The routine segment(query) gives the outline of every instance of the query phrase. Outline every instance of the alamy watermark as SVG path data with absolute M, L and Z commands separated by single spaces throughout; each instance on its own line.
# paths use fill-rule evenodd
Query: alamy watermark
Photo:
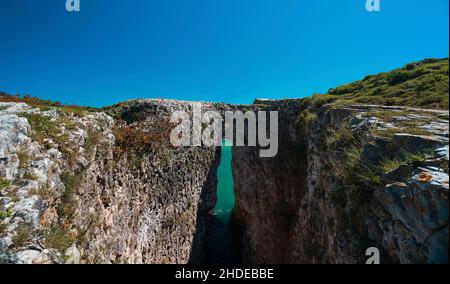
M 380 264 L 380 252 L 378 248 L 374 247 L 369 247 L 366 251 L 366 256 L 368 256 L 368 259 L 366 260 L 366 264 Z
M 232 146 L 258 146 L 261 148 L 259 152 L 260 157 L 275 157 L 278 151 L 278 111 L 247 111 L 244 113 L 241 111 L 224 111 L 224 120 L 220 112 L 216 111 L 210 111 L 202 112 L 202 103 L 192 103 L 192 113 L 184 111 L 176 111 L 171 114 L 170 122 L 178 125 L 171 131 L 170 138 L 171 144 L 176 147 L 183 146 L 192 146 L 196 147 L 205 146 L 221 146 L 224 139 L 229 141 Z M 223 128 L 225 128 L 225 137 L 223 137 Z M 269 121 L 269 126 L 266 125 Z
M 382 0 L 366 0 L 366 10 L 369 12 L 379 12 L 381 9 L 381 5 L 380 1 Z
M 71 12 L 79 12 L 81 7 L 80 6 L 80 0 L 67 0 L 66 3 L 66 11 Z
M 372 12 L 379 12 L 381 9 L 381 5 L 380 1 L 382 0 L 366 0 L 366 5 L 365 3 L 366 9 L 367 11 Z M 79 12 L 80 10 L 80 0 L 66 0 L 66 10 L 69 12 Z

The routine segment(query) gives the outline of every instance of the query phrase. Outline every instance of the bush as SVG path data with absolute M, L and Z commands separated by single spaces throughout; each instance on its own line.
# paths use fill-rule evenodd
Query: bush
M 70 222 L 75 217 L 76 211 L 76 206 L 74 198 L 74 193 L 75 195 L 77 189 L 80 185 L 82 181 L 82 173 L 76 174 L 75 175 L 68 172 L 61 173 L 61 179 L 65 187 L 65 189 L 62 195 L 60 204 L 57 209 L 57 212 L 60 218 L 64 221 Z
M 3 220 L 10 217 L 10 215 L 11 217 L 13 213 L 11 209 L 10 208 L 6 210 L 0 210 L 0 220 Z
M 45 244 L 47 247 L 56 249 L 61 252 L 65 252 L 66 249 L 70 247 L 74 240 L 71 235 L 69 230 L 63 226 L 59 225 L 54 225 L 46 232 L 45 237 Z
M 56 138 L 56 134 L 60 132 L 57 130 L 55 122 L 52 121 L 50 117 L 45 116 L 38 114 L 23 113 L 19 115 L 26 118 L 31 127 L 32 131 L 31 138 L 41 143 L 46 139 L 51 138 Z
M 27 167 L 30 159 L 29 156 L 29 154 L 25 151 L 18 151 L 17 153 L 19 161 L 19 168 L 23 168 L 22 169 Z
M 21 247 L 25 245 L 31 238 L 34 231 L 33 229 L 33 225 L 29 223 L 22 223 L 18 228 L 16 232 L 16 235 L 13 236 L 12 241 L 15 247 Z
M 11 185 L 10 181 L 0 178 L 0 190 L 9 188 Z
M 100 142 L 101 138 L 101 134 L 97 131 L 89 127 L 86 140 L 84 144 L 85 153 L 88 155 L 91 155 L 93 151 L 95 146 Z

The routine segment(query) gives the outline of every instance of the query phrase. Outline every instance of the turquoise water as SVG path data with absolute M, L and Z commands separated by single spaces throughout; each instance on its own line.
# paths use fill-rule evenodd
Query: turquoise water
M 213 214 L 222 220 L 230 219 L 234 203 L 233 180 L 231 164 L 232 158 L 232 148 L 229 141 L 225 140 L 222 143 L 221 155 L 221 159 L 219 167 L 217 176 L 218 180 L 217 195 L 217 202 L 215 207 L 213 211 Z
M 216 205 L 212 212 L 208 230 L 206 257 L 205 262 L 208 264 L 231 264 L 240 263 L 240 250 L 239 248 L 240 238 L 237 227 L 232 222 L 232 213 L 234 205 L 234 201 L 233 180 L 231 164 L 232 158 L 232 148 L 229 142 L 224 140 L 222 144 L 221 153 L 221 159 L 217 175 L 218 180 L 217 195 L 217 200 Z

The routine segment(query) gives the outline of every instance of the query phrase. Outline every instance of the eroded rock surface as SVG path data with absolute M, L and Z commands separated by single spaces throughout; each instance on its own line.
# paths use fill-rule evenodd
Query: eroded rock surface
M 185 263 L 202 261 L 208 214 L 215 204 L 216 172 L 220 158 L 220 149 L 201 147 L 174 147 L 168 142 L 170 130 L 169 115 L 174 110 L 191 110 L 191 103 L 166 100 L 136 100 L 114 106 L 102 112 L 81 113 L 63 109 L 42 110 L 34 109 L 23 103 L 0 103 L 0 261 L 8 263 Z M 383 263 L 448 263 L 448 163 L 449 157 L 448 112 L 407 108 L 366 105 L 350 106 L 315 106 L 306 100 L 257 100 L 253 105 L 243 106 L 203 103 L 204 110 L 264 110 L 279 111 L 279 152 L 275 158 L 259 158 L 259 147 L 233 147 L 233 173 L 235 185 L 235 219 L 243 228 L 242 252 L 243 260 L 249 263 L 365 263 L 365 250 L 369 247 L 379 248 Z
M 201 261 L 204 229 L 208 211 L 215 205 L 216 171 L 219 159 L 217 149 L 187 147 L 173 148 L 168 142 L 170 127 L 168 122 L 171 111 L 188 109 L 190 104 L 183 102 L 150 100 L 131 102 L 114 108 L 115 118 L 102 112 L 85 114 L 56 111 L 41 111 L 19 103 L 0 103 L 0 161 L 1 193 L 0 200 L 1 220 L 0 249 L 2 262 L 33 263 L 182 263 Z
M 233 170 L 235 182 L 236 204 L 235 212 L 244 228 L 244 260 L 253 263 L 365 263 L 365 250 L 370 247 L 377 247 L 382 254 L 381 261 L 385 263 L 448 263 L 448 111 L 438 111 L 396 107 L 361 106 L 332 107 L 327 105 L 317 109 L 298 103 L 292 108 L 286 107 L 286 101 L 262 101 L 266 109 L 279 109 L 281 118 L 280 127 L 280 154 L 274 159 L 260 159 L 252 149 L 236 149 L 233 154 Z

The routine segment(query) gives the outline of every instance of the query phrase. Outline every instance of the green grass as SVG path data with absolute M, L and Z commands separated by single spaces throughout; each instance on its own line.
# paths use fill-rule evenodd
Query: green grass
M 45 236 L 45 244 L 47 247 L 56 249 L 61 252 L 65 252 L 66 249 L 70 247 L 74 240 L 72 238 L 68 229 L 62 226 L 58 225 L 52 225 L 46 232 L 44 238 Z
M 334 157 L 323 157 L 330 162 L 330 170 L 334 176 L 338 179 L 341 186 L 334 189 L 330 194 L 330 201 L 337 207 L 343 207 L 349 200 L 354 205 L 359 205 L 366 204 L 371 200 L 373 189 L 383 184 L 381 178 L 384 174 L 397 169 L 403 165 L 409 165 L 417 167 L 424 163 L 428 157 L 432 155 L 432 151 L 427 149 L 414 153 L 404 150 L 400 150 L 394 158 L 386 158 L 369 165 L 362 162 L 361 159 L 364 144 L 367 143 L 365 136 L 359 134 L 351 129 L 348 123 L 344 123 L 337 129 L 329 130 L 326 143 L 330 149 L 335 149 Z
M 16 231 L 16 235 L 13 236 L 12 241 L 15 247 L 18 248 L 23 246 L 30 240 L 32 236 L 34 231 L 33 229 L 33 225 L 28 223 L 22 223 L 18 228 Z
M 52 199 L 53 195 L 53 193 L 51 189 L 46 185 L 42 185 L 44 186 L 40 186 L 37 190 L 31 191 L 30 190 L 29 195 L 36 195 L 40 197 L 40 198 L 44 200 L 48 200 Z
M 403 165 L 409 165 L 418 166 L 422 163 L 426 161 L 427 157 L 430 155 L 430 151 L 424 151 L 416 153 L 406 152 L 408 151 L 404 151 L 399 154 L 395 158 L 391 159 L 384 159 L 379 163 L 378 168 L 381 173 L 387 173 L 397 169 Z
M 93 151 L 95 146 L 100 142 L 101 138 L 101 134 L 97 131 L 89 127 L 86 140 L 84 144 L 85 153 L 88 155 L 91 155 Z
M 94 112 L 99 111 L 99 109 L 91 107 L 72 105 L 64 105 L 57 101 L 45 100 L 34 97 L 27 95 L 21 96 L 23 95 L 13 95 L 5 93 L 0 91 L 0 102 L 14 102 L 18 103 L 21 102 L 25 103 L 34 108 L 37 108 L 42 111 L 48 111 L 46 110 L 56 109 L 63 113 L 70 113 L 76 116 L 83 116 L 90 112 Z
M 28 153 L 25 151 L 18 151 L 17 154 L 19 161 L 19 168 L 21 168 L 22 169 L 27 167 L 29 163 L 30 158 Z
M 38 177 L 34 174 L 30 172 L 26 172 L 23 177 L 26 180 L 30 180 L 34 181 L 38 179 Z
M 319 105 L 324 103 L 333 102 L 335 106 L 339 106 L 351 104 L 366 104 L 387 105 L 406 106 L 423 108 L 448 109 L 449 101 L 449 63 L 448 59 L 429 59 L 418 62 L 411 63 L 401 68 L 388 72 L 367 76 L 362 80 L 343 85 L 329 90 L 327 94 L 319 95 L 314 95 L 312 98 L 313 104 Z
M 11 209 L 6 209 L 8 210 L 0 210 L 0 220 L 3 220 L 10 217 L 10 215 L 11 217 L 13 213 Z
M 404 133 L 414 135 L 426 136 L 430 136 L 431 134 L 430 132 L 422 128 L 416 127 L 407 127 L 405 128 L 399 128 L 379 129 L 374 129 L 372 132 L 373 135 L 378 137 L 391 138 L 396 134 Z
M 0 190 L 9 188 L 11 185 L 10 181 L 0 178 Z
M 61 179 L 65 187 L 65 189 L 62 195 L 60 204 L 57 209 L 58 215 L 63 221 L 68 221 L 68 222 L 72 221 L 75 216 L 76 212 L 76 204 L 74 198 L 77 189 L 82 182 L 82 173 L 76 174 L 72 174 L 68 172 L 63 172 L 61 175 Z
M 31 127 L 32 131 L 31 137 L 32 139 L 42 143 L 45 139 L 50 138 L 55 138 L 57 133 L 59 132 L 56 126 L 56 122 L 52 121 L 50 117 L 44 116 L 40 114 L 27 113 L 23 113 L 19 115 L 26 118 Z
M 364 204 L 370 200 L 373 191 L 373 187 L 379 185 L 380 179 L 378 175 L 369 167 L 362 163 L 361 158 L 364 143 L 366 142 L 364 136 L 352 129 L 349 122 L 344 122 L 339 128 L 330 130 L 327 136 L 326 143 L 329 149 L 335 149 L 334 157 L 324 157 L 325 160 L 329 161 L 330 170 L 333 176 L 338 179 L 338 185 L 330 194 L 330 200 L 335 207 L 344 207 L 348 200 L 354 205 Z

